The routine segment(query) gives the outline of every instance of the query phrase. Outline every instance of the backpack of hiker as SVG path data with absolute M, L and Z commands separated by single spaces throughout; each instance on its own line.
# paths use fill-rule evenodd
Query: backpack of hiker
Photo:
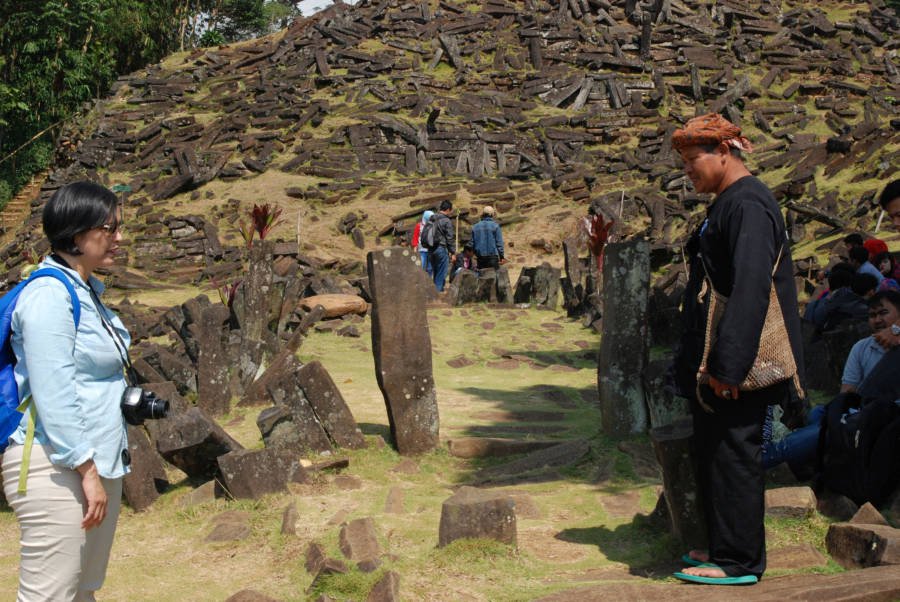
M 436 213 L 429 220 L 422 228 L 420 234 L 420 245 L 429 252 L 435 250 L 438 246 L 438 239 L 436 223 Z
M 43 268 L 34 272 L 24 281 L 18 284 L 0 299 L 0 454 L 6 449 L 9 438 L 19 426 L 24 412 L 30 408 L 31 418 L 28 427 L 28 438 L 33 439 L 35 411 L 30 396 L 20 403 L 15 374 L 16 357 L 11 346 L 11 328 L 12 316 L 20 294 L 29 283 L 38 278 L 49 277 L 57 279 L 66 287 L 72 300 L 73 314 L 76 330 L 80 319 L 80 303 L 71 281 L 61 270 L 54 268 Z
M 896 366 L 900 349 L 887 353 L 860 386 L 859 393 L 842 393 L 828 404 L 820 432 L 818 455 L 818 484 L 832 491 L 844 495 L 860 505 L 868 501 L 877 506 L 883 504 L 900 484 L 900 410 L 895 389 L 900 376 Z

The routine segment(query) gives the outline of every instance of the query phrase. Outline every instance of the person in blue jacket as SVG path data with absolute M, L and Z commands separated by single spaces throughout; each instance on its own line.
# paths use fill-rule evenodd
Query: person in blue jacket
M 485 269 L 489 268 L 498 269 L 500 265 L 506 262 L 504 255 L 504 244 L 500 226 L 495 220 L 495 210 L 490 206 L 485 206 L 482 211 L 482 219 L 472 227 L 472 239 L 479 269 Z
M 3 490 L 22 530 L 17 601 L 91 601 L 104 580 L 120 507 L 123 479 L 130 463 L 125 424 L 119 403 L 126 385 L 123 370 L 130 338 L 123 324 L 99 299 L 104 287 L 92 272 L 114 265 L 121 240 L 118 198 L 109 190 L 92 182 L 75 182 L 57 190 L 43 209 L 43 228 L 53 252 L 39 266 L 57 268 L 71 280 L 81 309 L 79 325 L 74 324 L 72 299 L 65 286 L 54 278 L 39 278 L 24 288 L 12 316 L 11 344 L 17 360 L 15 374 L 21 400 L 30 396 L 35 412 L 30 460 L 23 461 L 27 427 L 33 413 L 27 410 L 2 459 Z M 19 493 L 21 472 L 25 480 L 25 494 Z

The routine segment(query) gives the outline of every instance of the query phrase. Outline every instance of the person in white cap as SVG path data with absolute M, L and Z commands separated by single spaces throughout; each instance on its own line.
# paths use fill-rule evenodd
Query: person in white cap
M 482 219 L 472 227 L 472 239 L 477 260 L 477 266 L 479 270 L 487 268 L 498 269 L 500 265 L 506 263 L 504 255 L 504 245 L 500 225 L 494 221 L 496 213 L 493 207 L 486 205 L 482 211 Z

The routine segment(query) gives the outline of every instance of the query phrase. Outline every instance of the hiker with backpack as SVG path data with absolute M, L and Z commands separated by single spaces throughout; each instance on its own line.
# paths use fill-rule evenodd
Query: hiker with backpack
M 23 402 L 24 409 L 1 460 L 4 493 L 19 523 L 21 534 L 18 600 L 90 601 L 103 583 L 120 508 L 123 480 L 130 462 L 125 423 L 119 404 L 127 384 L 123 373 L 130 337 L 123 324 L 100 300 L 104 285 L 91 274 L 114 264 L 121 239 L 118 199 L 111 191 L 93 182 L 76 182 L 56 190 L 43 209 L 43 229 L 53 253 L 38 266 L 46 277 L 34 278 L 17 290 L 6 349 L 11 343 L 15 381 L 0 384 Z
M 432 217 L 432 221 L 423 229 L 424 244 L 429 250 L 429 259 L 431 263 L 436 290 L 442 293 L 452 263 L 456 257 L 456 245 L 454 224 L 450 218 L 452 213 L 453 205 L 451 201 L 445 199 L 441 203 L 438 212 Z
M 430 222 L 431 218 L 434 214 L 430 209 L 423 212 L 421 220 L 414 227 L 411 244 L 419 254 L 422 267 L 430 277 L 432 274 L 432 270 L 429 258 L 429 250 L 423 244 L 422 232 L 426 225 Z
M 789 242 L 781 210 L 770 190 L 745 167 L 741 153 L 753 150 L 739 128 L 716 113 L 695 117 L 673 133 L 672 145 L 682 158 L 685 173 L 697 193 L 712 193 L 716 195 L 701 226 L 693 233 L 687 246 L 690 257 L 690 273 L 681 309 L 685 328 L 674 364 L 676 381 L 680 393 L 692 402 L 694 450 L 698 464 L 699 492 L 705 512 L 709 550 L 692 550 L 681 558 L 688 566 L 675 574 L 676 578 L 695 583 L 719 585 L 756 584 L 765 571 L 765 475 L 760 462 L 763 426 L 769 404 L 782 404 L 792 408 L 792 391 L 802 397 L 802 388 L 797 367 L 803 365 L 799 314 Z

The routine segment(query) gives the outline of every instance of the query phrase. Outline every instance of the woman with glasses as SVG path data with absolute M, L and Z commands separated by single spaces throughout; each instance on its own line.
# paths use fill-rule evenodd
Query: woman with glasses
M 91 182 L 76 182 L 55 191 L 43 210 L 43 228 L 53 252 L 39 267 L 58 269 L 70 280 L 77 299 L 73 299 L 65 285 L 54 278 L 39 278 L 26 285 L 12 314 L 11 344 L 17 360 L 15 373 L 20 399 L 31 401 L 2 458 L 3 490 L 21 528 L 21 556 L 17 602 L 45 601 L 91 601 L 103 582 L 119 512 L 123 477 L 129 470 L 126 429 L 119 402 L 126 385 L 123 370 L 130 338 L 121 321 L 99 301 L 104 287 L 92 272 L 114 264 L 121 240 L 118 199 L 110 190 Z

